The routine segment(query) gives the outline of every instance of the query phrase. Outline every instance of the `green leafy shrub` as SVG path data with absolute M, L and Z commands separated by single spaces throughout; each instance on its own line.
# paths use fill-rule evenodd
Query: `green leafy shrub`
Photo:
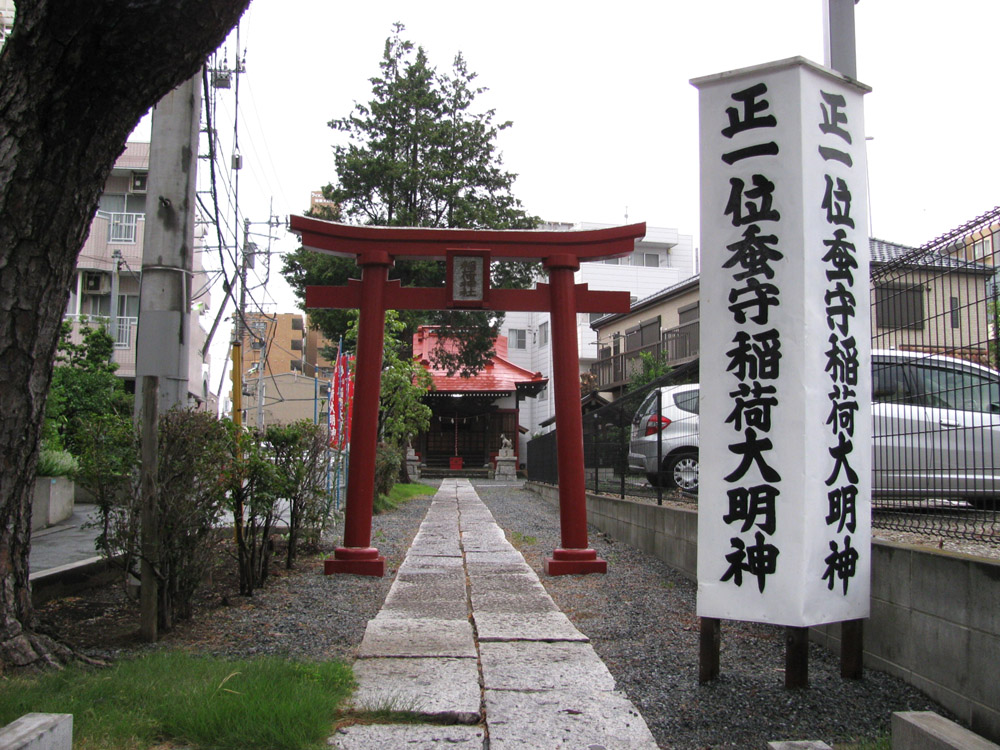
M 209 413 L 174 409 L 160 416 L 158 426 L 158 459 L 155 480 L 154 526 L 158 543 L 151 559 L 157 583 L 157 612 L 159 629 L 165 632 L 172 628 L 176 620 L 190 618 L 192 597 L 203 582 L 221 540 L 217 528 L 225 506 L 225 486 L 220 478 L 229 462 L 229 436 L 224 423 Z M 104 460 L 94 456 L 94 465 L 84 462 L 85 472 L 121 471 L 120 485 L 107 493 L 99 507 L 103 531 L 96 542 L 108 559 L 117 561 L 127 572 L 135 575 L 139 573 L 141 549 L 140 540 L 142 500 L 132 445 L 122 433 L 125 424 L 108 421 L 104 426 L 116 442 L 120 440 L 120 464 L 102 466 Z
M 330 515 L 331 508 L 326 486 L 326 465 L 327 447 L 323 427 L 304 420 L 287 426 L 275 425 L 268 428 L 265 436 L 276 470 L 279 495 L 288 502 L 288 544 L 286 558 L 286 568 L 292 568 L 302 538 L 316 545 Z
M 77 469 L 77 461 L 68 451 L 44 447 L 40 452 L 35 475 L 42 477 L 56 477 L 73 475 Z
M 231 429 L 230 455 L 223 481 L 228 494 L 229 508 L 233 515 L 240 594 L 246 596 L 252 595 L 254 590 L 263 585 L 269 573 L 271 532 L 277 518 L 281 484 L 278 472 L 262 436 L 254 432 L 247 432 L 234 425 Z
M 397 481 L 403 460 L 403 455 L 398 448 L 381 443 L 377 448 L 376 453 L 374 485 L 374 492 L 376 500 L 381 496 L 387 496 Z

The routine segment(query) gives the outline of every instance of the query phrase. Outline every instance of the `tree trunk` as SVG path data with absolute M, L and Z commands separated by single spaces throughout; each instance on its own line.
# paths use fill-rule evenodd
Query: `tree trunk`
M 15 26 L 0 54 L 0 244 L 0 458 L 0 667 L 53 663 L 67 658 L 67 652 L 32 631 L 29 574 L 31 496 L 43 417 L 61 319 L 67 304 L 76 258 L 85 239 L 103 185 L 127 137 L 143 114 L 173 87 L 192 76 L 241 15 L 249 0 L 146 0 L 142 3 L 90 0 L 84 12 L 67 12 L 65 3 L 54 0 L 18 0 Z

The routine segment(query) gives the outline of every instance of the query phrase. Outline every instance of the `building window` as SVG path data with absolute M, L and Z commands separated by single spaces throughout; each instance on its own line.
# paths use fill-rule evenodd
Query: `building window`
M 543 401 L 548 399 L 548 385 L 542 387 L 539 391 L 537 396 L 538 400 Z
M 984 262 L 988 263 L 992 261 L 991 257 L 993 253 L 992 242 L 992 236 L 988 235 L 983 238 L 975 241 L 973 244 L 973 261 Z
M 700 312 L 699 307 L 699 302 L 694 303 L 678 309 L 678 321 L 680 325 L 684 325 L 690 323 L 698 321 Z
M 875 287 L 875 313 L 878 328 L 887 329 L 907 329 L 922 330 L 924 326 L 924 288 L 920 285 L 910 286 L 888 285 L 881 285 Z
M 121 294 L 118 298 L 118 317 L 138 318 L 139 310 L 139 295 Z
M 508 335 L 509 347 L 512 349 L 523 350 L 527 348 L 526 339 L 527 330 L 523 329 L 508 329 Z
M 615 265 L 619 265 L 621 259 L 617 258 L 610 258 L 612 259 L 607 259 L 603 262 L 606 264 Z
M 960 305 L 959 298 L 954 296 L 950 298 L 950 327 L 953 329 L 958 329 L 961 327 L 960 320 Z
M 631 262 L 633 266 L 658 267 L 661 265 L 660 261 L 660 257 L 658 253 L 651 253 L 649 252 L 635 251 L 631 257 Z
M 542 322 L 538 328 L 538 342 L 539 346 L 547 346 L 549 339 L 549 322 Z

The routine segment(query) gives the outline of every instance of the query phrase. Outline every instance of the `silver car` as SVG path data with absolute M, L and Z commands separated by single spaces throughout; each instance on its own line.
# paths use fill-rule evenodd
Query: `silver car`
M 958 497 L 985 504 L 1000 496 L 1000 372 L 962 359 L 911 352 L 878 350 L 872 351 L 873 494 L 902 497 Z M 655 391 L 642 403 L 633 421 L 629 460 L 630 469 L 645 473 L 651 484 L 697 491 L 698 409 L 695 396 L 699 391 L 698 384 L 661 389 L 664 408 L 662 417 L 671 421 L 659 432 L 650 426 L 655 424 Z M 672 415 L 678 409 L 674 393 L 682 388 L 688 416 L 676 430 Z M 660 456 L 660 471 L 655 470 Z M 663 437 L 657 448 L 657 436 Z
M 650 392 L 640 405 L 632 421 L 630 447 L 628 461 L 630 470 L 645 474 L 648 481 L 655 487 L 662 483 L 665 487 L 696 491 L 698 483 L 699 384 L 664 387 Z M 661 471 L 656 470 L 658 465 L 662 467 Z

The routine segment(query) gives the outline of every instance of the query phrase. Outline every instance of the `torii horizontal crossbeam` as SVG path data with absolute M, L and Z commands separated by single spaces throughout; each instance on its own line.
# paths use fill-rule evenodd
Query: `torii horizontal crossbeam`
M 386 283 L 386 297 L 389 308 L 399 310 L 444 310 L 449 308 L 446 288 L 403 287 L 398 279 Z M 535 289 L 522 290 L 506 289 L 490 289 L 488 309 L 501 311 L 546 312 L 551 311 L 551 292 L 548 284 L 539 283 Z M 350 280 L 346 286 L 307 286 L 306 291 L 305 308 L 310 309 L 353 309 L 361 307 L 362 295 L 362 281 Z M 628 292 L 589 290 L 587 283 L 575 285 L 576 312 L 592 312 L 615 313 L 628 312 L 630 308 L 630 296 Z

